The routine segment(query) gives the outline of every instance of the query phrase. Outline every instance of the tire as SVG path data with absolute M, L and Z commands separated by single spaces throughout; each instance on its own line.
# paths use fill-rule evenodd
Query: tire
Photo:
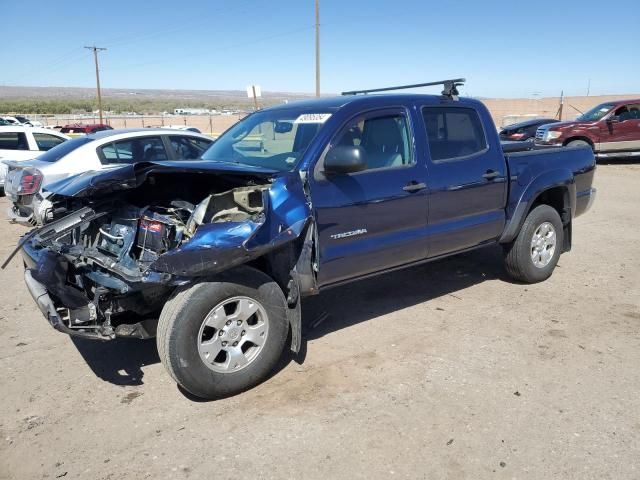
M 289 329 L 286 313 L 286 300 L 280 287 L 269 277 L 260 271 L 245 266 L 176 291 L 163 308 L 158 324 L 157 343 L 160 359 L 170 375 L 179 385 L 192 394 L 203 399 L 215 399 L 237 394 L 254 386 L 265 380 L 277 364 L 285 345 Z M 242 313 L 256 310 L 250 317 Z M 226 346 L 216 353 L 226 341 Z
M 568 142 L 565 146 L 568 147 L 583 147 L 588 146 L 589 148 L 593 148 L 591 144 L 588 142 L 584 140 L 576 139 L 577 140 L 572 140 Z
M 563 227 L 561 219 L 557 211 L 548 205 L 539 205 L 529 213 L 516 239 L 504 248 L 505 252 L 505 266 L 509 275 L 516 280 L 526 283 L 535 283 L 543 281 L 550 277 L 559 259 L 563 244 Z M 551 242 L 551 236 L 547 233 L 552 231 L 555 236 L 554 249 L 548 248 Z

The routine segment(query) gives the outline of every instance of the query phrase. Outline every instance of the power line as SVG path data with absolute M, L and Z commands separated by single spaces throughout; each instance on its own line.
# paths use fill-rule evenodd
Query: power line
M 264 42 L 264 41 L 294 35 L 301 32 L 311 30 L 314 26 L 307 26 L 271 35 L 254 38 L 245 42 L 233 43 L 219 46 L 217 50 L 224 51 L 228 51 L 237 48 Z M 120 64 L 114 68 L 110 68 L 109 71 L 112 72 L 130 68 L 131 67 L 139 67 L 153 65 L 166 65 L 169 60 L 165 58 L 166 59 L 140 63 Z M 211 50 L 207 51 L 191 51 L 190 53 L 180 56 L 180 60 L 196 57 L 201 57 Z
M 125 35 L 112 38 L 102 42 L 110 48 L 137 43 L 141 40 L 146 40 L 160 36 L 164 38 L 173 34 L 185 31 L 193 31 L 195 26 L 210 22 L 209 21 L 214 17 L 219 19 L 234 13 L 245 13 L 253 0 L 246 0 L 244 3 L 236 4 L 232 7 L 226 7 L 215 10 L 204 16 L 200 14 L 176 20 L 174 19 L 171 23 L 156 27 L 151 31 L 137 35 Z M 182 26 L 175 27 L 177 21 L 185 22 Z
M 83 48 L 89 49 L 93 51 L 95 67 L 97 88 L 97 94 L 98 104 L 100 123 L 101 125 L 103 122 L 103 113 L 102 106 L 101 91 L 99 74 L 98 55 L 98 51 L 104 51 L 108 49 L 99 47 L 93 46 L 86 46 Z

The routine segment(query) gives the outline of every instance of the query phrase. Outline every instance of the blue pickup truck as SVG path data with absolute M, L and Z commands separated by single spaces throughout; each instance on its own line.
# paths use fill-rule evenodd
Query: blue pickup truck
M 297 352 L 301 342 L 301 298 L 345 283 L 493 244 L 503 246 L 506 270 L 515 279 L 529 284 L 550 277 L 561 253 L 571 250 L 573 219 L 588 210 L 593 201 L 594 154 L 588 147 L 504 153 L 489 111 L 480 101 L 457 97 L 456 83 L 446 82 L 443 95 L 395 94 L 367 95 L 359 92 L 277 106 L 256 112 L 227 130 L 198 161 L 141 162 L 107 172 L 82 174 L 51 186 L 54 221 L 25 235 L 15 250 L 24 253 L 26 285 L 52 327 L 67 334 L 100 340 L 118 337 L 156 338 L 161 360 L 174 380 L 196 396 L 210 399 L 230 395 L 256 385 L 270 374 L 286 346 Z

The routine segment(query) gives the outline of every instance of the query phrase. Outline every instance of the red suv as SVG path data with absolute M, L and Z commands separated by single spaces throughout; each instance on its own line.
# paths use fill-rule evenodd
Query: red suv
M 537 146 L 581 146 L 589 145 L 599 158 L 640 156 L 640 99 L 634 100 L 625 100 L 602 103 L 578 117 L 575 121 L 570 121 L 541 126 L 537 129 L 535 140 Z
M 106 124 L 89 124 L 85 125 L 81 124 L 69 124 L 71 125 L 66 125 L 60 129 L 60 133 L 69 134 L 89 134 L 105 130 L 110 130 L 114 128 Z

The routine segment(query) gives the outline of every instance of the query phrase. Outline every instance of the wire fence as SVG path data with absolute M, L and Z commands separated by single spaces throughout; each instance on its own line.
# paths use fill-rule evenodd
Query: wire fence
M 234 113 L 232 114 L 190 115 L 115 115 L 109 114 L 103 115 L 103 123 L 115 128 L 153 128 L 173 126 L 194 127 L 202 132 L 217 135 L 224 131 L 246 115 Z M 29 119 L 42 123 L 44 127 L 60 127 L 77 124 L 83 125 L 100 123 L 100 118 L 98 114 L 57 115 L 25 114 Z

